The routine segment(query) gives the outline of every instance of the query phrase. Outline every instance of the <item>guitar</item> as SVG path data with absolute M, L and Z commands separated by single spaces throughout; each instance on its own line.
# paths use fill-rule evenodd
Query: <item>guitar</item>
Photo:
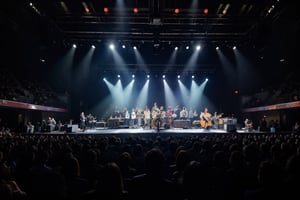
M 202 114 L 202 119 L 200 121 L 200 126 L 203 128 L 208 128 L 212 126 L 212 121 L 211 114 L 207 113 L 203 115 Z
M 207 128 L 212 126 L 212 122 L 219 119 L 224 113 L 222 113 L 218 115 L 211 116 L 211 114 L 210 113 L 206 113 L 202 115 L 202 119 L 200 120 L 200 124 L 202 128 Z

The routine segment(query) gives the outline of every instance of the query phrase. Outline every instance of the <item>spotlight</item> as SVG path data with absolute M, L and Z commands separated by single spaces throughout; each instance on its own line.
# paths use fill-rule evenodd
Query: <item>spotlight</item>
M 208 78 L 206 78 L 205 80 L 207 83 L 208 79 Z
M 203 12 L 205 13 L 203 14 L 208 14 L 209 11 L 206 7 Z
M 136 50 L 138 48 L 135 46 L 133 46 L 133 49 Z
M 219 47 L 217 45 L 216 50 L 219 50 Z
M 73 48 L 76 48 L 78 46 L 75 44 L 73 44 Z
M 174 49 L 177 51 L 178 49 L 177 45 Z
M 236 48 L 236 46 L 233 46 L 233 50 L 237 49 Z
M 150 75 L 147 75 L 147 79 L 151 78 L 150 77 Z
M 200 50 L 201 48 L 201 46 L 199 45 L 197 45 L 196 50 Z
M 29 4 L 32 8 L 33 4 L 31 1 Z
M 196 78 L 194 77 L 196 76 L 192 75 L 192 79 Z
M 124 45 L 122 45 L 122 48 L 125 49 L 127 47 Z
M 91 45 L 91 46 L 94 50 L 96 48 L 95 45 Z
M 186 46 L 186 50 L 190 49 L 189 48 L 189 46 Z
M 139 11 L 138 8 L 134 8 L 133 11 L 136 15 Z
M 105 13 L 108 13 L 109 11 L 108 7 L 104 7 L 103 10 Z
M 134 73 L 132 76 L 133 80 L 135 77 Z
M 120 75 L 118 73 L 117 77 L 120 78 Z
M 112 51 L 115 47 L 113 44 L 110 44 L 109 47 Z
M 106 81 L 106 78 L 104 76 L 103 81 Z
M 180 11 L 179 8 L 175 8 L 177 9 L 174 9 L 174 13 L 177 14 L 179 14 Z
M 162 78 L 165 79 L 165 75 L 163 75 Z
M 178 75 L 177 78 L 180 79 L 180 75 Z

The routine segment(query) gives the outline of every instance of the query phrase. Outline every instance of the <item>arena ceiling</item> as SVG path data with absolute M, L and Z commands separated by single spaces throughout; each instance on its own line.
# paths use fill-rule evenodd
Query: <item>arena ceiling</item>
M 53 40 L 57 38 L 71 42 L 88 43 L 93 43 L 93 44 L 112 39 L 127 42 L 138 42 L 147 43 L 155 45 L 175 43 L 195 42 L 197 41 L 213 43 L 234 43 L 247 44 L 260 39 L 265 39 L 260 34 L 265 34 L 266 26 L 270 25 L 287 13 L 294 6 L 286 1 L 272 0 L 201 0 L 58 0 L 48 0 L 16 1 L 12 0 L 9 6 L 13 9 L 14 3 L 22 7 L 35 17 L 43 19 L 43 23 L 47 23 L 47 28 L 49 33 L 53 32 Z
M 276 53 L 279 60 L 293 54 L 294 60 L 299 57 L 294 51 L 299 41 L 298 37 L 300 19 L 296 1 L 278 0 L 155 0 L 30 0 L 10 0 L 2 3 L 0 10 L 0 24 L 10 31 L 3 31 L 1 39 L 13 52 L 15 47 L 10 47 L 10 39 L 16 40 L 14 44 L 18 45 L 17 36 L 23 35 L 18 39 L 24 43 L 22 53 L 26 57 L 31 52 L 27 50 L 28 45 L 38 43 L 37 54 L 39 60 L 48 58 L 53 53 L 48 51 L 52 45 L 62 44 L 69 47 L 73 44 L 88 46 L 105 44 L 112 41 L 134 45 L 149 46 L 154 49 L 154 54 L 161 51 L 161 47 L 183 46 L 190 44 L 199 44 L 210 47 L 214 51 L 215 46 L 227 46 L 230 51 L 233 46 L 244 47 L 255 53 L 257 59 L 264 58 L 264 66 L 274 66 L 274 63 L 267 62 L 267 58 L 274 59 L 274 51 L 281 51 Z M 205 54 L 206 58 L 196 64 L 203 66 L 196 68 L 206 70 L 215 69 L 216 59 Z M 165 56 L 153 59 L 149 54 L 147 64 L 149 68 L 161 70 L 161 66 L 166 64 L 160 59 Z M 137 64 L 129 60 L 127 64 L 129 68 L 136 68 Z M 174 68 L 184 68 L 186 61 L 179 62 Z M 101 68 L 111 69 L 113 66 L 104 66 L 101 62 Z M 271 56 L 266 56 L 267 52 Z

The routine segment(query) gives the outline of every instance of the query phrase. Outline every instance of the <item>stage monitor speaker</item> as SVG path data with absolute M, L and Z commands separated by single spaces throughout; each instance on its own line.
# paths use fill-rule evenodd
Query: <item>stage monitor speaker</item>
M 67 133 L 73 133 L 77 131 L 78 129 L 78 124 L 73 124 L 71 125 L 67 125 L 66 130 Z
M 224 126 L 226 131 L 229 132 L 236 132 L 237 128 L 236 130 L 236 125 L 231 124 L 227 124 L 229 125 Z
M 174 128 L 190 128 L 191 124 L 190 126 L 190 121 L 188 120 L 174 120 Z
M 170 129 L 170 124 L 165 124 L 164 127 L 166 129 Z
M 119 119 L 109 119 L 108 122 L 108 128 L 113 128 L 111 129 L 115 128 L 119 128 L 120 123 Z

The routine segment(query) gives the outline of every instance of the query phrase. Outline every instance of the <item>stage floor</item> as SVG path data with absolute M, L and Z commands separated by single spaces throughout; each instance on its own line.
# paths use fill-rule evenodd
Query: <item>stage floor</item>
M 179 128 L 161 129 L 158 131 L 155 129 L 134 128 L 120 128 L 116 129 L 102 128 L 98 128 L 94 129 L 88 129 L 84 131 L 83 131 L 79 129 L 78 131 L 70 133 L 71 134 L 125 134 L 155 134 L 159 133 L 174 134 L 176 133 L 181 134 L 195 134 L 220 133 L 220 134 L 225 133 L 249 133 L 248 131 L 244 130 L 227 131 L 220 129 L 209 129 L 195 128 L 187 129 Z M 257 133 L 259 132 L 254 132 Z

